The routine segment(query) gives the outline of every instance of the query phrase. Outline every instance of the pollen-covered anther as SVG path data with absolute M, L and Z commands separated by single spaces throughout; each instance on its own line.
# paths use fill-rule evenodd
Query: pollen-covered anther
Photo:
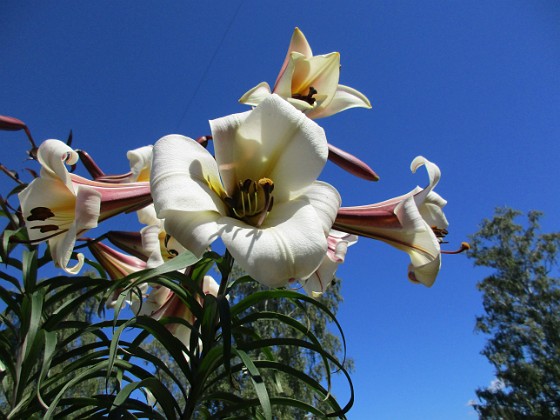
M 444 237 L 448 234 L 448 230 L 444 228 L 439 228 L 436 226 L 432 226 L 431 228 L 436 236 L 440 243 L 442 242 Z
M 268 178 L 262 178 L 257 181 L 249 179 L 239 182 L 237 191 L 230 197 L 226 197 L 225 201 L 231 209 L 232 216 L 244 221 L 249 224 L 258 227 L 263 223 L 266 216 L 272 207 L 273 201 L 272 192 L 274 188 L 274 184 L 272 180 Z

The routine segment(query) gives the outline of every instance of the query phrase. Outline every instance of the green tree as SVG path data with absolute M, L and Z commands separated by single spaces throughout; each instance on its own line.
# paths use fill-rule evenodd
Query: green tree
M 542 233 L 539 224 L 541 213 L 534 211 L 528 212 L 526 225 L 518 224 L 516 220 L 523 213 L 507 208 L 499 208 L 491 220 L 484 220 L 479 231 L 472 236 L 472 248 L 469 254 L 475 265 L 490 268 L 493 273 L 477 284 L 483 296 L 484 315 L 478 317 L 475 330 L 488 335 L 489 339 L 482 353 L 495 368 L 496 380 L 490 387 L 477 389 L 476 393 L 480 401 L 474 407 L 483 418 L 560 418 L 560 280 L 558 276 L 558 253 L 560 249 L 560 233 Z

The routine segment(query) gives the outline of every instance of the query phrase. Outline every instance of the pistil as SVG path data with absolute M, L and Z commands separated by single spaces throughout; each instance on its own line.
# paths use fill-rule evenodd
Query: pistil
M 271 209 L 273 204 L 272 192 L 274 188 L 274 184 L 272 180 L 268 178 L 262 178 L 257 181 L 247 179 L 244 181 L 239 181 L 238 188 L 232 197 L 227 197 L 223 200 L 230 207 L 232 216 L 249 224 L 258 227 L 263 223 L 268 213 Z

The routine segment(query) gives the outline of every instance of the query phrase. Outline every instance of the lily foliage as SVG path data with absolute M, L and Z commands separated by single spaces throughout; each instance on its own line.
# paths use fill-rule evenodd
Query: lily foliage
M 370 181 L 379 178 L 363 161 L 327 143 L 326 131 L 313 120 L 355 107 L 371 108 L 368 98 L 356 90 L 339 84 L 340 54 L 314 56 L 302 32 L 297 28 L 273 90 L 264 82 L 244 95 L 241 102 L 253 106 L 251 110 L 210 121 L 211 135 L 196 139 L 174 134 L 129 152 L 130 172 L 108 176 L 86 151 L 72 149 L 71 141 L 47 140 L 37 147 L 26 124 L 15 117 L 0 117 L 0 130 L 23 131 L 33 146 L 28 155 L 39 163 L 29 184 L 2 164 L 1 171 L 17 185 L 0 199 L 0 215 L 5 221 L 0 243 L 0 298 L 3 302 L 0 333 L 0 370 L 2 418 L 79 418 L 108 417 L 168 419 L 249 417 L 271 419 L 284 407 L 316 417 L 344 417 L 353 404 L 353 386 L 345 361 L 345 336 L 333 312 L 321 299 L 358 236 L 381 240 L 411 255 L 408 278 L 431 287 L 441 266 L 440 246 L 449 226 L 441 208 L 447 203 L 433 191 L 441 175 L 436 165 L 421 156 L 413 160 L 412 171 L 425 164 L 429 175 L 429 186 L 377 204 L 341 208 L 341 194 L 336 187 L 318 179 L 329 159 L 352 174 Z M 329 352 L 311 322 L 315 312 L 330 320 L 341 338 L 343 353 Z M 311 355 L 320 362 L 320 378 L 277 357 L 284 347 Z M 141 230 L 126 232 L 103 229 L 105 220 L 136 211 Z M 331 391 L 332 376 L 336 373 L 346 378 L 350 397 L 341 404 Z M 313 398 L 307 400 L 282 388 L 279 375 L 310 390 Z M 154 341 L 168 354 L 162 359 L 149 350 Z M 79 176 L 73 171 L 82 164 L 89 176 Z M 244 274 L 232 276 L 234 262 Z M 248 283 L 261 285 L 247 289 Z

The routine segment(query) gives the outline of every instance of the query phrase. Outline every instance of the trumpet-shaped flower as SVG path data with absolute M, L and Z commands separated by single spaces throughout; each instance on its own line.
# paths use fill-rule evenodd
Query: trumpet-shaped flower
M 337 269 L 340 264 L 344 262 L 348 247 L 357 242 L 358 236 L 338 231 L 332 229 L 327 239 L 328 243 L 328 248 L 327 253 L 318 269 L 314 272 L 312 276 L 302 282 L 303 287 L 307 294 L 313 297 L 320 297 L 326 290 L 333 280 Z
M 158 286 L 153 288 L 148 296 L 139 309 L 138 315 L 146 315 L 158 320 L 165 317 L 174 317 L 184 319 L 191 327 L 195 321 L 195 317 L 190 309 L 174 292 L 167 288 L 162 286 Z M 188 348 L 190 343 L 191 329 L 185 325 L 178 323 L 170 323 L 165 326 L 176 337 Z M 219 286 L 211 276 L 205 276 L 202 283 L 202 290 L 205 295 L 210 294 L 214 296 L 218 295 Z M 199 296 L 197 299 L 201 305 L 203 302 L 203 297 Z
M 422 165 L 426 167 L 429 177 L 429 185 L 424 189 L 417 187 L 409 193 L 380 203 L 364 206 L 341 208 L 334 223 L 333 228 L 346 232 L 380 240 L 408 253 L 411 260 L 408 271 L 408 277 L 412 282 L 421 283 L 428 287 L 433 284 L 440 268 L 441 262 L 440 242 L 447 233 L 448 222 L 442 210 L 447 202 L 433 190 L 439 181 L 441 173 L 437 165 L 420 156 L 415 158 L 411 164 L 411 169 L 413 173 Z
M 256 106 L 272 93 L 278 94 L 304 113 L 310 118 L 315 119 L 329 116 L 347 109 L 358 107 L 371 108 L 370 102 L 363 94 L 352 88 L 339 84 L 340 66 L 340 56 L 338 52 L 314 56 L 308 42 L 302 32 L 297 27 L 293 34 L 284 62 L 272 91 L 266 82 L 261 83 L 243 95 L 239 102 L 249 105 Z
M 247 273 L 263 284 L 273 287 L 283 286 L 291 279 L 308 277 L 317 269 L 327 250 L 327 236 L 340 205 L 340 196 L 334 187 L 316 180 L 325 164 L 328 152 L 324 130 L 276 95 L 271 95 L 252 111 L 220 118 L 211 122 L 216 158 L 194 140 L 176 135 L 165 136 L 155 144 L 151 181 L 155 207 L 159 218 L 165 219 L 165 230 L 187 249 L 200 256 L 214 240 L 221 237 L 230 253 Z
M 139 209 L 151 203 L 150 187 L 148 183 L 110 184 L 89 180 L 68 172 L 65 164 L 74 165 L 78 159 L 78 154 L 63 142 L 56 140 L 46 140 L 38 149 L 37 158 L 42 167 L 40 177 L 32 181 L 19 195 L 23 215 L 30 240 L 34 242 L 48 241 L 52 256 L 56 264 L 70 274 L 76 274 L 82 267 L 84 260 L 83 254 L 78 254 L 78 263 L 72 267 L 68 266 L 77 236 L 89 229 L 96 227 L 98 222 L 122 212 L 127 212 Z
M 105 270 L 112 280 L 117 280 L 136 272 L 147 268 L 146 262 L 136 257 L 124 254 L 100 242 L 92 241 L 88 243 L 88 248 L 92 254 Z M 123 289 L 122 288 L 114 291 L 112 295 L 106 302 L 106 307 L 113 308 L 116 304 L 118 298 Z M 139 299 L 136 292 L 131 292 L 127 301 L 130 304 Z M 147 291 L 148 285 L 144 283 L 141 286 L 139 292 L 143 295 Z

